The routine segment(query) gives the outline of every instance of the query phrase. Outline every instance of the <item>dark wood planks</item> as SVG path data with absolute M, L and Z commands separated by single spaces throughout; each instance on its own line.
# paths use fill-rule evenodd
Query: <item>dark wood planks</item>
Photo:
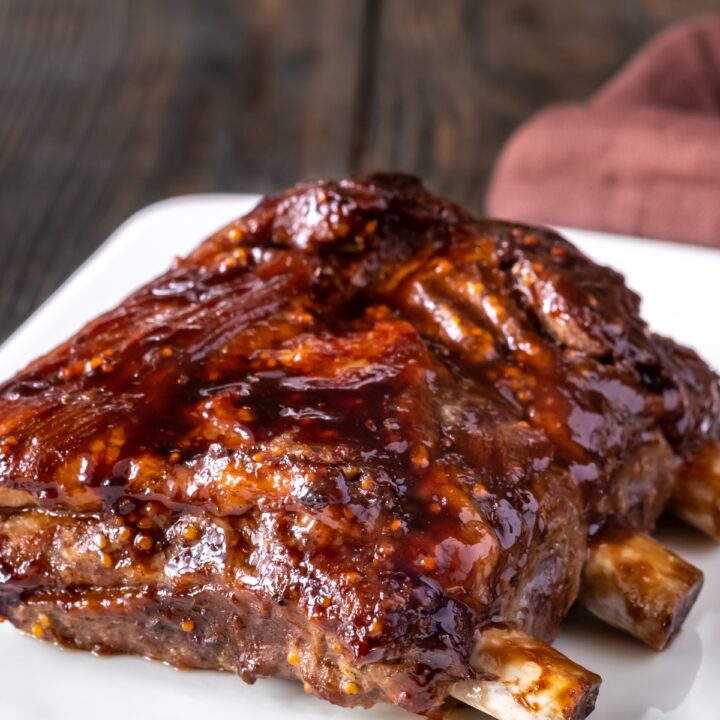
M 0 336 L 5 336 L 43 299 L 127 216 L 156 199 L 182 193 L 221 191 L 270 191 L 305 177 L 344 174 L 352 129 L 363 4 L 320 0 L 209 1 L 179 0 L 0 0 Z
M 512 129 L 538 109 L 552 102 L 585 99 L 644 42 L 668 22 L 720 8 L 718 0 L 647 0 L 629 3 L 625 0 L 554 0 L 550 2 L 519 0 L 382 0 L 381 31 L 375 63 L 376 81 L 369 104 L 371 114 L 359 169 L 392 166 L 421 175 L 433 187 L 481 213 L 488 178 L 495 156 Z
M 183 193 L 223 191 L 274 191 L 301 179 L 389 168 L 402 169 L 421 175 L 436 189 L 480 211 L 493 158 L 512 129 L 536 109 L 550 102 L 586 97 L 652 34 L 669 21 L 720 8 L 720 0 L 555 0 L 545 3 L 523 0 L 0 0 L 0 339 L 8 334 L 126 217 L 156 199 Z

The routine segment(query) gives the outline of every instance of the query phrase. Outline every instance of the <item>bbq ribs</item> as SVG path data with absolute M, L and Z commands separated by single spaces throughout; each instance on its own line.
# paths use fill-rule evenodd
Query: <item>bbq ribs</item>
M 717 378 L 695 353 L 649 331 L 638 314 L 639 300 L 615 271 L 596 265 L 553 231 L 475 218 L 404 175 L 376 175 L 367 179 L 305 184 L 269 200 L 205 241 L 196 251 L 0 387 L 0 614 L 31 634 L 74 648 L 140 654 L 181 666 L 230 670 L 250 682 L 261 675 L 297 678 L 308 691 L 341 705 L 393 704 L 434 717 L 456 696 L 506 718 L 581 718 L 591 711 L 600 679 L 545 646 L 578 596 L 598 616 L 661 649 L 680 625 L 700 589 L 702 574 L 645 535 L 667 506 L 712 536 L 720 536 L 720 397 Z

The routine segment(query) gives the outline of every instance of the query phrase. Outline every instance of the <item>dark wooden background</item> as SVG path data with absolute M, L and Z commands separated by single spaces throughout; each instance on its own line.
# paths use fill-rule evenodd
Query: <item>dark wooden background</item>
M 404 169 L 420 175 L 434 188 L 480 211 L 493 158 L 513 128 L 539 107 L 554 101 L 585 98 L 657 30 L 678 19 L 720 8 L 719 0 L 285 0 L 0 0 L 0 337 L 6 337 L 125 218 L 148 203 L 171 195 L 215 191 L 273 191 L 302 179 L 388 168 Z

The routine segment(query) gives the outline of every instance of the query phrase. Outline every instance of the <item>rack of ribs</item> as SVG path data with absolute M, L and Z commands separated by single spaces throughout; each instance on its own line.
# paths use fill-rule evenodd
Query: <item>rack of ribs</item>
M 702 574 L 647 535 L 666 508 L 716 539 L 720 538 L 720 393 L 717 377 L 695 353 L 651 332 L 639 315 L 639 300 L 616 271 L 597 265 L 553 231 L 481 219 L 429 193 L 414 177 L 377 174 L 366 179 L 304 184 L 268 200 L 203 242 L 196 251 L 0 386 L 0 614 L 30 634 L 62 645 L 102 652 L 139 654 L 178 666 L 230 670 L 249 682 L 265 675 L 298 679 L 307 691 L 344 706 L 386 702 L 435 718 L 457 698 L 503 720 L 583 718 L 592 711 L 601 679 L 547 645 L 576 599 L 604 621 L 661 650 L 677 631 L 701 588 Z

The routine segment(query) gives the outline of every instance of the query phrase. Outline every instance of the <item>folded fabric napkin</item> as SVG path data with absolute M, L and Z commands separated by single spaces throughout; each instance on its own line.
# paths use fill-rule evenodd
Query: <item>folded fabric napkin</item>
M 496 163 L 486 202 L 489 215 L 527 221 L 592 229 L 720 247 L 720 15 L 700 18 L 669 29 L 657 37 L 587 103 L 552 106 L 525 123 L 511 138 Z

